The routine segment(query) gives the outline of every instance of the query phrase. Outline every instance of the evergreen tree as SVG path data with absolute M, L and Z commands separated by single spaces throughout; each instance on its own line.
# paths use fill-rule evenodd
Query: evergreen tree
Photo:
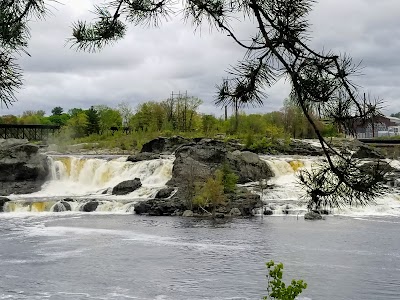
M 87 135 L 94 134 L 94 133 L 99 134 L 100 130 L 100 119 L 97 110 L 92 106 L 87 110 L 85 112 L 87 116 L 87 122 L 86 131 Z

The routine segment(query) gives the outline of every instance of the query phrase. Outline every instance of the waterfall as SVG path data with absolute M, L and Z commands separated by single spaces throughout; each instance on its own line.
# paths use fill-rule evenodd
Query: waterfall
M 52 178 L 43 186 L 41 191 L 32 195 L 33 197 L 42 196 L 81 196 L 106 193 L 107 194 L 112 187 L 123 181 L 136 178 L 140 178 L 143 186 L 137 191 L 134 196 L 139 197 L 150 197 L 152 192 L 156 189 L 164 186 L 171 177 L 172 172 L 173 158 L 169 157 L 133 163 L 126 161 L 126 157 L 122 157 L 111 159 L 84 157 L 68 156 L 53 156 L 51 159 L 51 172 Z
M 295 215 L 302 214 L 307 211 L 306 204 L 302 198 L 304 192 L 297 179 L 298 172 L 304 169 L 318 168 L 319 163 L 322 162 L 323 157 L 303 157 L 299 158 L 291 156 L 265 156 L 259 157 L 268 164 L 274 175 L 268 182 L 274 188 L 264 190 L 261 196 L 265 205 L 263 209 L 268 211 L 276 215 Z M 400 215 L 400 200 L 399 191 L 389 189 L 376 199 L 376 203 L 366 207 L 348 207 L 340 210 L 336 209 L 330 211 L 335 214 L 354 216 L 362 215 Z M 400 162 L 397 160 L 388 160 L 391 166 L 400 170 Z M 254 190 L 261 194 L 256 188 Z

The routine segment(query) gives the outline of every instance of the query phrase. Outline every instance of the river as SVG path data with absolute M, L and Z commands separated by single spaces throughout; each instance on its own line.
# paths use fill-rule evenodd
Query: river
M 110 183 L 128 177 L 140 177 L 144 183 L 142 188 L 130 197 L 143 198 L 150 197 L 158 188 L 163 186 L 169 177 L 172 166 L 171 158 L 126 165 L 121 158 L 114 159 L 70 158 L 54 158 L 54 177 L 41 192 L 32 195 L 10 196 L 14 202 L 7 204 L 5 213 L 0 214 L 0 299 L 152 299 L 156 300 L 261 299 L 266 293 L 266 261 L 284 262 L 285 280 L 304 279 L 309 285 L 299 299 L 323 299 L 327 300 L 348 299 L 400 299 L 400 241 L 397 236 L 400 223 L 400 203 L 396 194 L 385 193 L 372 207 L 354 208 L 336 212 L 322 221 L 310 222 L 301 218 L 304 208 L 297 198 L 301 192 L 292 179 L 298 168 L 311 166 L 312 158 L 264 158 L 276 168 L 272 181 L 277 187 L 263 195 L 266 206 L 275 208 L 273 216 L 259 216 L 249 219 L 220 220 L 216 221 L 176 217 L 151 217 L 134 215 L 127 197 L 118 198 L 102 192 L 108 191 Z M 55 201 L 69 192 L 84 203 L 86 198 L 95 195 L 104 201 L 93 213 L 80 213 L 78 204 L 73 211 L 52 212 Z

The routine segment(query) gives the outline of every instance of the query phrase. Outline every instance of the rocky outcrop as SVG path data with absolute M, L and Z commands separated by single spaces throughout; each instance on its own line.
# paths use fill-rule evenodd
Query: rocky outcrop
M 240 151 L 235 149 L 235 145 L 225 143 L 221 141 L 203 139 L 197 143 L 192 145 L 182 145 L 175 153 L 175 158 L 172 174 L 172 179 L 166 184 L 169 186 L 175 186 L 185 188 L 189 180 L 200 182 L 204 182 L 220 168 L 226 163 L 229 167 L 239 178 L 238 183 L 244 183 L 252 181 L 256 181 L 270 178 L 273 174 L 268 165 L 255 154 L 247 151 Z
M 158 154 L 147 152 L 143 152 L 133 155 L 129 156 L 127 159 L 127 161 L 134 162 L 136 162 L 148 160 L 159 159 L 160 157 L 160 155 Z
M 47 157 L 39 153 L 39 147 L 35 145 L 29 144 L 27 140 L 7 139 L 0 139 L 0 194 L 4 195 L 15 194 L 25 194 L 35 192 L 40 190 L 42 185 L 48 176 L 49 172 Z
M 11 200 L 5 197 L 0 197 L 0 212 L 3 212 L 4 211 L 4 207 L 5 203 L 9 202 Z
M 181 137 L 182 136 L 174 136 L 169 138 L 165 137 L 159 137 L 148 142 L 143 145 L 141 150 L 142 154 L 143 152 L 156 153 L 161 154 L 159 153 L 168 154 L 172 154 L 176 149 L 182 145 L 187 144 L 193 143 L 193 140 Z
M 176 216 L 174 215 L 182 216 L 186 211 L 186 216 L 189 216 L 187 211 L 192 211 L 197 216 L 210 216 L 209 212 L 213 211 L 211 207 L 205 207 L 206 211 L 198 207 L 189 206 L 188 200 L 175 196 L 169 199 L 152 199 L 136 203 L 133 210 L 138 214 L 147 214 L 153 216 Z M 261 200 L 259 195 L 251 193 L 245 189 L 241 189 L 236 193 L 228 194 L 226 204 L 219 205 L 216 209 L 216 215 L 223 216 L 253 216 L 254 209 L 263 207 L 263 203 Z
M 142 186 L 142 184 L 139 178 L 136 178 L 132 180 L 127 180 L 120 183 L 113 188 L 112 193 L 114 195 L 125 195 L 134 191 Z

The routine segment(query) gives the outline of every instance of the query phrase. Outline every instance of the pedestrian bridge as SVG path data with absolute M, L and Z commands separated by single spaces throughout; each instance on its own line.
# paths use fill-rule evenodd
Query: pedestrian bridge
M 10 124 L 0 124 L 0 139 L 7 139 L 11 138 L 20 139 L 27 139 L 30 141 L 43 141 L 48 139 L 50 135 L 52 135 L 60 129 L 60 125 L 32 125 Z

